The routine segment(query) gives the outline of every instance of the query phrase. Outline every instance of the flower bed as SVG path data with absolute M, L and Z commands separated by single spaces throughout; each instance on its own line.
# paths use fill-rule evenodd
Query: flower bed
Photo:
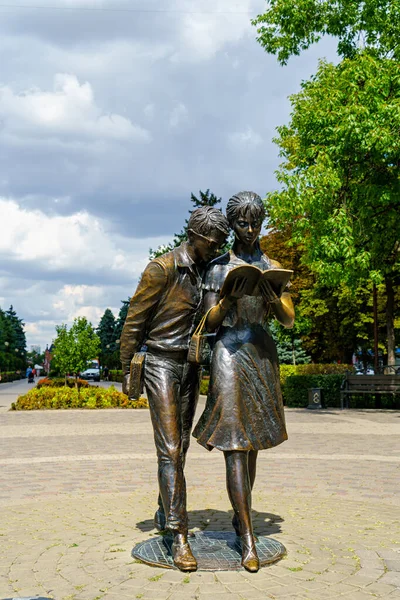
M 52 378 L 46 377 L 39 380 L 36 387 L 40 389 L 43 387 L 65 387 L 65 378 Z M 90 385 L 87 381 L 78 378 L 77 380 L 78 388 L 87 387 Z M 68 387 L 72 388 L 76 386 L 75 385 L 76 380 L 71 378 L 67 378 L 66 382 Z
M 148 408 L 148 401 L 143 397 L 136 401 L 132 401 L 124 394 L 118 391 L 112 386 L 108 389 L 90 386 L 86 388 L 83 387 L 79 390 L 68 387 L 54 387 L 45 385 L 39 389 L 35 388 L 18 398 L 16 402 L 12 404 L 11 410 L 31 410 L 54 409 L 79 409 L 83 408 L 92 409 L 115 408 L 129 408 L 133 409 Z

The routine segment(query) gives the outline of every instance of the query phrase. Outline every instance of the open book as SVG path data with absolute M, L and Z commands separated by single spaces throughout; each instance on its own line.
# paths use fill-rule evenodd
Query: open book
M 246 280 L 245 295 L 255 296 L 262 294 L 259 290 L 259 283 L 263 280 L 267 280 L 271 285 L 276 295 L 280 297 L 293 274 L 293 270 L 281 269 L 270 269 L 263 271 L 259 268 L 253 265 L 240 265 L 230 270 L 225 280 L 220 293 L 220 298 L 229 295 L 236 280 L 244 278 Z

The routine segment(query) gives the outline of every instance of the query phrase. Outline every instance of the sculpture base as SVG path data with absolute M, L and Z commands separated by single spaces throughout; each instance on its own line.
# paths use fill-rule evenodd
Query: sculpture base
M 240 539 L 233 533 L 229 532 L 199 531 L 188 539 L 193 553 L 198 563 L 198 570 L 209 571 L 234 571 L 242 569 L 241 558 Z M 167 536 L 159 536 L 136 545 L 131 552 L 133 557 L 147 564 L 164 568 L 176 568 L 173 563 L 171 552 L 172 537 Z M 286 554 L 286 549 L 279 541 L 265 536 L 259 536 L 256 545 L 261 567 L 279 560 Z

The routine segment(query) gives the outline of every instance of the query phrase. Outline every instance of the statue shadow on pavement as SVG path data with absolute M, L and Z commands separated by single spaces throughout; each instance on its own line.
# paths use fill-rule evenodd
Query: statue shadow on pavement
M 233 511 L 222 511 L 215 509 L 205 509 L 199 510 L 188 511 L 189 525 L 189 530 L 198 529 L 204 531 L 233 531 L 231 520 L 232 522 Z M 253 511 L 252 517 L 254 530 L 257 535 L 266 536 L 276 534 L 281 532 L 281 524 L 285 520 L 279 515 L 265 512 Z M 136 523 L 138 530 L 145 532 L 155 531 L 153 518 Z

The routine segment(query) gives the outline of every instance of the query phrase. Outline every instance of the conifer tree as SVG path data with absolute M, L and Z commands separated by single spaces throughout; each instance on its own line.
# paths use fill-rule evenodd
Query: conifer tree
M 216 205 L 221 203 L 222 198 L 219 198 L 208 189 L 204 192 L 199 189 L 199 195 L 198 197 L 191 193 L 191 201 L 193 205 L 193 209 L 188 211 L 190 215 L 195 209 L 205 206 L 213 207 Z M 176 247 L 188 239 L 187 236 L 187 231 L 188 219 L 186 219 L 185 224 L 180 233 L 174 234 L 173 241 L 169 244 L 160 246 L 155 250 L 150 249 L 150 259 L 152 259 L 162 255 Z

